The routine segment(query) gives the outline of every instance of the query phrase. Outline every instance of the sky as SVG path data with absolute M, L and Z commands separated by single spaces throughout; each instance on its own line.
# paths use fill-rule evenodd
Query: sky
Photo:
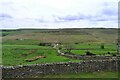
M 9 29 L 28 28 L 47 28 L 51 29 L 56 28 L 99 28 L 103 27 L 108 28 L 117 28 L 118 26 L 118 4 L 119 0 L 0 0 L 0 29 Z

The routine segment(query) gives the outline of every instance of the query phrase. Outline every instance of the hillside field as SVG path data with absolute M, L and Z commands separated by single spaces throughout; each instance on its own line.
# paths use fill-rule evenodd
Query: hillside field
M 62 43 L 63 47 L 63 49 L 65 48 L 64 45 L 67 43 L 72 44 L 73 49 L 71 51 L 72 53 L 77 54 L 83 55 L 87 52 L 85 51 L 89 51 L 97 55 L 110 55 L 117 54 L 117 34 L 117 29 L 105 29 L 99 28 L 101 29 L 39 29 L 27 29 L 9 30 L 2 30 L 2 57 L 3 65 L 9 65 L 34 64 L 47 63 L 54 62 L 58 62 L 77 61 L 82 61 L 80 60 L 75 60 L 67 58 L 62 56 L 58 56 L 56 50 L 54 49 L 50 46 L 39 46 L 39 43 L 45 42 L 50 43 L 54 43 L 55 41 L 60 42 Z M 46 56 L 46 58 L 42 58 L 32 62 L 27 62 L 24 60 L 29 59 L 36 57 L 38 56 Z M 105 49 L 101 49 L 100 47 L 102 43 L 104 43 Z M 110 54 L 106 54 L 109 52 L 110 52 Z
M 1 64 L 5 66 L 25 65 L 34 64 L 40 64 L 58 62 L 79 62 L 84 60 L 78 60 L 58 55 L 57 50 L 55 49 L 51 46 L 41 46 L 38 44 L 43 43 L 53 43 L 57 42 L 61 43 L 62 51 L 64 52 L 68 51 L 66 49 L 66 44 L 72 44 L 71 53 L 76 54 L 82 55 L 86 55 L 87 50 L 88 51 L 97 55 L 98 56 L 102 55 L 107 56 L 115 56 L 119 53 L 117 51 L 118 45 L 117 47 L 118 34 L 118 30 L 116 29 L 112 29 L 98 28 L 100 29 L 94 28 L 89 28 L 91 29 L 86 28 L 82 28 L 80 29 L 26 29 L 8 30 L 2 30 L 0 31 L 2 34 L 0 38 L 2 38 L 2 63 L 0 63 Z M 116 72 L 95 72 L 93 73 L 67 74 L 46 75 L 36 75 L 28 76 L 26 77 L 35 78 L 118 78 L 118 73 Z M 40 56 L 44 56 L 44 58 L 40 58 L 35 60 L 36 61 L 27 61 L 35 58 Z M 104 49 L 101 48 L 101 44 L 104 44 Z

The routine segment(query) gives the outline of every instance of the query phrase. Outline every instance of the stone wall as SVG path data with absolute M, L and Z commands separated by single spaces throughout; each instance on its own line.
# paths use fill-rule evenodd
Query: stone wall
M 104 60 L 115 59 L 119 57 L 120 56 L 99 56 L 93 55 L 91 56 L 87 55 L 89 56 L 85 55 L 73 54 L 66 54 L 62 55 L 61 53 L 61 56 L 64 56 L 70 58 L 81 60 Z
M 69 73 L 73 73 L 88 72 L 104 71 L 118 71 L 118 63 L 120 60 L 116 58 L 117 59 L 105 60 L 89 60 L 81 62 L 68 62 L 52 63 L 41 64 L 31 65 L 27 65 L 21 66 L 23 65 L 19 66 L 21 65 L 17 66 L 5 66 L 7 67 L 3 66 L 2 69 L 2 74 L 3 78 L 7 78 L 22 77 L 26 76 L 30 75 L 28 76 L 35 74 L 33 75 L 38 74 L 36 75 L 41 74 L 54 74 Z

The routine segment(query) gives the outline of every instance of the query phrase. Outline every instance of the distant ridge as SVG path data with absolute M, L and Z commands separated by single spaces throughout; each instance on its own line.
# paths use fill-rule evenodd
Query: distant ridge
M 117 28 L 62 28 L 54 29 L 42 28 L 19 28 L 17 29 L 0 29 L 1 30 L 14 30 L 12 31 L 17 30 L 73 30 L 86 29 L 119 29 Z

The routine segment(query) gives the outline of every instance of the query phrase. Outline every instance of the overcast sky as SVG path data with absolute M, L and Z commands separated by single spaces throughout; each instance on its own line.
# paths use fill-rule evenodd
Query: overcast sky
M 9 29 L 16 28 L 76 28 L 95 27 L 102 27 L 113 28 L 117 28 L 118 26 L 118 19 L 117 21 L 118 15 L 118 1 L 120 0 L 0 0 L 0 28 L 4 29 L 9 28 Z

